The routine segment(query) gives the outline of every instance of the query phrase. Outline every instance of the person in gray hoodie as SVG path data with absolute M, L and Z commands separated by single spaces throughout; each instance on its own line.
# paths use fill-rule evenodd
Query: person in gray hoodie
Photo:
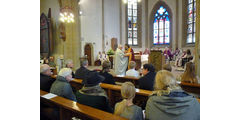
M 146 109 L 146 115 L 145 115 L 147 120 L 200 120 L 200 105 L 197 99 L 185 92 L 177 85 L 176 80 L 172 73 L 168 71 L 164 70 L 160 70 L 156 75 L 153 94 L 150 96 L 147 102 Z

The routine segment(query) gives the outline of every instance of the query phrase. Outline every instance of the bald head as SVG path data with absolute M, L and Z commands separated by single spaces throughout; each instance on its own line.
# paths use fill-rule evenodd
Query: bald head
M 42 64 L 40 67 L 40 73 L 45 75 L 50 76 L 52 75 L 52 73 L 50 69 L 50 66 L 46 64 Z

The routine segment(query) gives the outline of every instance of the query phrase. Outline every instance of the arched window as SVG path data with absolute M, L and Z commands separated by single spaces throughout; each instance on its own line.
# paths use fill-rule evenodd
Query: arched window
M 138 27 L 137 22 L 137 0 L 128 0 L 128 45 L 138 46 L 136 45 L 138 45 L 137 30 L 138 30 L 137 25 Z
M 160 6 L 160 7 L 155 14 L 154 18 L 153 29 L 153 43 L 154 45 L 158 45 L 169 44 L 170 42 L 170 38 L 169 40 L 170 34 L 170 23 L 169 12 L 162 6 Z
M 196 19 L 196 0 L 188 0 L 188 18 L 187 22 L 188 26 L 187 35 L 187 42 L 188 44 L 195 43 L 195 38 L 196 24 L 195 25 Z

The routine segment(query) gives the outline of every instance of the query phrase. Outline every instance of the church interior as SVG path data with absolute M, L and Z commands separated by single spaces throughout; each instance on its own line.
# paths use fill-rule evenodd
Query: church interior
M 147 119 L 152 120 L 170 120 L 175 119 L 196 120 L 200 120 L 200 0 L 40 0 L 40 99 L 40 120 L 70 120 L 101 119 L 108 120 L 113 119 L 120 120 L 124 119 L 139 120 Z

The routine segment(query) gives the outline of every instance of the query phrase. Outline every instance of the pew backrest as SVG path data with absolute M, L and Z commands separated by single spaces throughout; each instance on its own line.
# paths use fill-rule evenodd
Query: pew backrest
M 60 109 L 60 119 L 63 120 L 67 119 L 68 120 L 72 119 L 72 117 L 77 117 L 81 119 L 85 119 L 102 120 L 126 120 L 126 119 L 116 115 L 100 110 L 96 109 L 95 108 L 80 104 L 74 101 L 58 96 L 54 97 L 50 99 L 47 99 L 41 96 L 48 94 L 49 93 L 41 90 L 40 89 L 40 94 L 41 102 L 45 103 L 46 104 L 55 104 L 53 105 Z

